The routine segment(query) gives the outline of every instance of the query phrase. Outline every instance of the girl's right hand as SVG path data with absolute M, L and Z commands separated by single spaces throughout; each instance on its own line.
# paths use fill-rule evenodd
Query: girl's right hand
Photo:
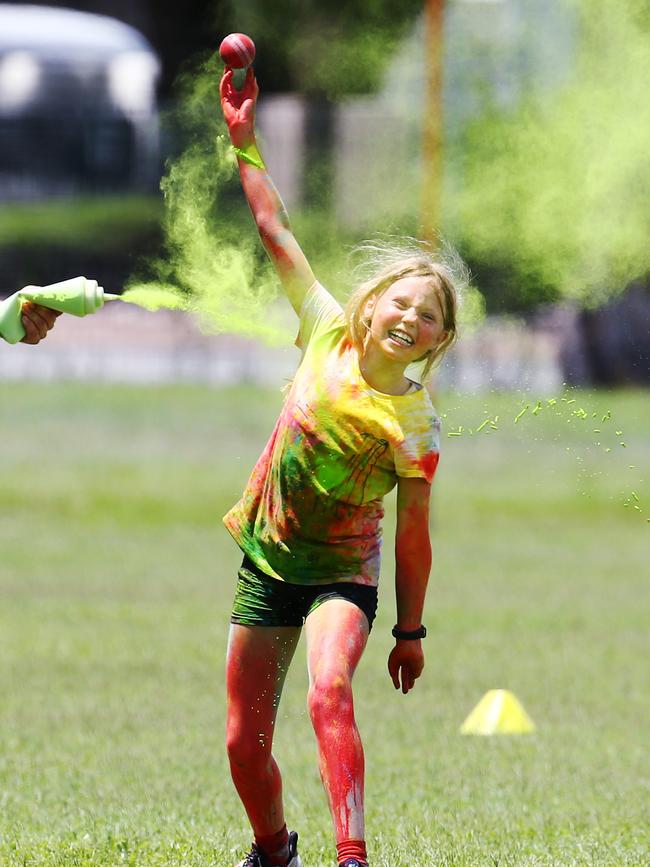
M 248 67 L 244 84 L 241 90 L 236 89 L 233 82 L 233 70 L 228 67 L 221 78 L 220 89 L 221 105 L 224 117 L 228 127 L 232 144 L 236 147 L 242 148 L 254 141 L 255 137 L 255 108 L 259 90 L 252 67 Z

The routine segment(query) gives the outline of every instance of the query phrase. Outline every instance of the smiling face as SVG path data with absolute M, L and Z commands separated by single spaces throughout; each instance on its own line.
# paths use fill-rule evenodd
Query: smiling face
M 405 366 L 421 359 L 438 346 L 447 334 L 444 328 L 444 318 L 440 291 L 429 276 L 408 276 L 396 281 L 378 297 L 374 296 L 366 303 L 365 315 L 370 321 L 368 351 L 379 350 L 385 358 Z

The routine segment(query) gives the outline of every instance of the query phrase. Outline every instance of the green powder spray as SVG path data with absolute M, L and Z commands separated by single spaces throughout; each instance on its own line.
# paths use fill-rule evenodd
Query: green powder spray
M 290 335 L 282 308 L 276 302 L 279 285 L 261 249 L 250 216 L 245 229 L 240 231 L 241 218 L 236 215 L 244 209 L 233 205 L 232 198 L 240 193 L 236 177 L 236 162 L 228 141 L 219 103 L 218 86 L 223 67 L 216 55 L 179 81 L 179 108 L 175 120 L 188 144 L 179 157 L 170 161 L 161 185 L 165 200 L 164 232 L 165 254 L 148 265 L 152 279 L 133 278 L 127 285 L 123 300 L 154 310 L 162 308 L 194 312 L 206 331 L 234 333 L 262 339 L 270 344 L 285 343 Z

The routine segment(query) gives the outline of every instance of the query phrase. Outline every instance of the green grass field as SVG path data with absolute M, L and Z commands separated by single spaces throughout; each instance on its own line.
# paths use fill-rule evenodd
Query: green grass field
M 373 867 L 444 865 L 636 865 L 648 864 L 648 552 L 650 504 L 647 393 L 579 394 L 513 422 L 523 404 L 520 396 L 440 397 L 447 431 L 463 426 L 462 436 L 444 438 L 433 512 L 434 565 L 427 607 L 427 669 L 412 695 L 395 694 L 385 669 L 394 610 L 391 582 L 392 501 L 388 504 L 383 582 L 378 620 L 356 680 L 356 706 L 367 757 L 368 838 Z M 0 391 L 0 865 L 233 865 L 251 841 L 244 816 L 231 786 L 223 749 L 223 658 L 238 555 L 219 519 L 237 497 L 280 408 L 280 391 L 192 387 L 144 388 L 3 383 Z M 277 722 L 277 754 L 284 771 L 289 825 L 299 830 L 304 867 L 333 867 L 330 821 L 317 772 L 315 743 L 305 708 L 305 656 L 298 650 Z M 513 689 L 539 727 L 536 735 L 486 738 L 461 737 L 458 726 L 486 690 L 499 687 Z M 472 435 L 488 411 L 500 421 Z

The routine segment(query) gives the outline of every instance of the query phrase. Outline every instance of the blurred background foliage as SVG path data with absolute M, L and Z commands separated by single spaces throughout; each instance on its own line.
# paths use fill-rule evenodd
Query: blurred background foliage
M 337 100 L 352 94 L 365 94 L 375 91 L 381 83 L 381 76 L 401 41 L 410 29 L 423 8 L 422 0 L 366 0 L 362 3 L 313 0 L 275 0 L 271 15 L 266 0 L 247 0 L 231 4 L 229 14 L 232 24 L 246 32 L 255 33 L 258 50 L 265 58 L 264 70 L 266 86 L 271 90 L 296 90 L 323 99 Z
M 361 15 L 357 3 L 279 1 L 269 15 L 268 4 L 251 0 L 243 2 L 186 2 L 182 6 L 163 0 L 91 0 L 79 3 L 56 0 L 46 5 L 118 17 L 142 32 L 162 59 L 159 93 L 163 121 L 162 138 L 163 161 L 177 156 L 188 143 L 222 129 L 216 106 L 216 86 L 211 94 L 194 87 L 197 71 L 214 52 L 222 35 L 235 29 L 254 33 L 263 72 L 265 94 L 288 90 L 306 93 L 316 105 L 306 134 L 317 139 L 328 125 L 321 122 L 331 100 L 347 93 L 364 93 L 376 88 L 381 73 L 422 4 L 411 0 L 386 0 L 364 3 Z M 146 261 L 163 247 L 163 200 L 152 191 L 153 195 L 124 194 L 0 204 L 0 252 L 5 292 L 13 289 L 15 284 L 50 281 L 52 273 L 80 269 L 86 262 L 91 272 L 103 272 L 105 283 L 123 283 L 133 270 L 146 270 Z M 353 233 L 335 230 L 325 210 L 297 215 L 307 238 L 334 237 L 338 249 L 355 240 Z M 249 233 L 248 215 L 236 190 L 224 192 L 232 207 L 227 220 L 220 219 L 220 228 L 230 238 L 243 227 Z M 305 179 L 312 192 L 304 197 L 312 204 L 322 199 L 325 180 L 322 170 Z M 321 140 L 321 164 L 326 163 L 327 136 Z M 330 262 L 331 244 L 320 260 Z M 197 112 L 197 100 L 203 101 L 203 109 Z
M 530 314 L 543 304 L 571 297 L 588 308 L 621 293 L 631 279 L 647 286 L 650 182 L 649 111 L 645 70 L 650 62 L 650 14 L 643 0 L 557 0 L 566 11 L 567 33 L 555 29 L 563 70 L 548 68 L 552 87 L 535 87 L 523 46 L 516 47 L 513 71 L 507 68 L 512 58 L 498 58 L 517 80 L 507 82 L 513 94 L 505 102 L 487 79 L 471 82 L 477 102 L 469 115 L 460 118 L 447 93 L 445 155 L 442 231 L 461 249 L 487 302 L 488 312 Z M 363 4 L 328 0 L 276 0 L 271 10 L 266 0 L 190 0 L 181 6 L 164 0 L 93 0 L 48 4 L 115 16 L 142 31 L 160 57 L 159 103 L 162 113 L 162 156 L 158 174 L 185 149 L 223 131 L 217 107 L 216 81 L 198 75 L 210 61 L 216 78 L 220 64 L 213 59 L 221 36 L 234 29 L 253 33 L 258 51 L 257 69 L 265 94 L 296 93 L 303 95 L 306 160 L 301 207 L 292 210 L 295 226 L 308 252 L 327 277 L 341 269 L 341 252 L 367 233 L 368 226 L 350 227 L 332 218 L 333 181 L 332 146 L 337 106 L 380 90 L 399 49 L 413 31 L 427 4 L 413 0 L 364 0 Z M 122 285 L 133 272 L 145 272 L 147 260 L 165 252 L 164 207 L 159 193 L 153 188 L 147 196 L 138 193 L 0 205 L 0 259 L 6 292 L 23 282 L 44 282 L 55 272 L 77 271 L 83 266 L 102 274 L 105 284 Z M 235 177 L 226 184 L 211 215 L 214 230 L 230 238 L 252 229 Z M 475 76 L 474 60 L 485 50 L 480 31 L 474 41 L 466 40 L 457 56 L 445 55 L 445 75 L 463 62 Z M 413 201 L 410 214 L 373 228 L 418 235 L 420 202 Z M 515 4 L 515 21 L 528 15 L 534 28 L 533 0 Z M 410 93 L 404 112 L 424 99 L 424 93 Z M 414 150 L 418 149 L 421 130 L 413 123 Z M 476 25 L 478 4 L 465 4 Z M 562 40 L 576 47 L 571 58 Z M 447 10 L 464 5 L 448 0 Z M 412 62 L 422 65 L 421 53 Z

